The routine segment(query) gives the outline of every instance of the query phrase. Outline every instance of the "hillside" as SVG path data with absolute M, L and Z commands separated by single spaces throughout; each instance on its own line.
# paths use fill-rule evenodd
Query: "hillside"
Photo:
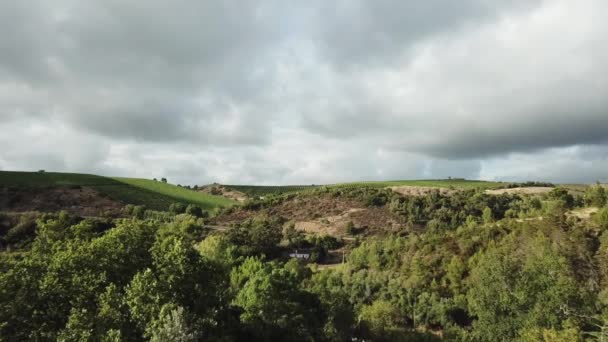
M 104 340 L 105 336 L 121 337 L 113 340 L 151 341 L 145 334 L 175 323 L 184 331 L 192 331 L 196 339 L 161 338 L 157 340 L 294 341 L 590 341 L 582 336 L 608 331 L 608 196 L 603 186 L 585 186 L 582 194 L 547 183 L 509 184 L 461 180 L 372 182 L 320 186 L 245 200 L 238 204 L 204 191 L 224 191 L 217 184 L 198 192 L 152 180 L 73 174 L 0 172 L 0 208 L 8 198 L 13 209 L 35 204 L 43 206 L 44 212 L 0 211 L 0 290 L 0 335 L 11 340 L 30 340 L 32 336 L 43 336 L 42 340 Z M 209 209 L 230 205 L 213 216 L 175 205 L 166 213 L 138 207 L 123 208 L 124 203 L 143 203 L 165 209 L 169 202 L 197 203 Z M 109 210 L 120 210 L 120 215 L 106 215 Z M 267 187 L 272 191 L 289 187 Z M 106 214 L 95 215 L 101 208 Z
M 322 186 L 304 191 L 248 200 L 220 211 L 212 218 L 172 212 L 126 213 L 119 218 L 94 216 L 85 218 L 65 213 L 0 212 L 0 289 L 7 289 L 0 296 L 0 336 L 26 341 L 31 336 L 44 336 L 51 340 L 85 340 L 88 335 L 99 341 L 111 334 L 125 340 L 148 340 L 144 333 L 175 321 L 202 340 L 251 341 L 570 341 L 587 342 L 586 333 L 608 338 L 608 217 L 608 196 L 603 186 L 588 186 L 582 195 L 572 195 L 566 187 L 529 187 L 495 193 L 484 187 L 434 187 L 418 182 L 407 185 L 377 182 L 383 185 Z M 85 196 L 95 188 L 117 191 L 114 195 L 163 196 L 184 201 L 199 201 L 198 193 L 168 184 L 139 179 L 107 178 L 88 175 L 16 175 L 13 187 L 33 196 L 49 190 L 47 201 L 62 209 L 70 190 Z M 409 186 L 417 191 L 393 191 Z M 215 325 L 204 324 L 210 316 Z
M 408 180 L 376 181 L 352 182 L 319 185 L 286 185 L 282 186 L 270 185 L 232 185 L 228 184 L 220 185 L 222 188 L 239 192 L 245 194 L 250 197 L 261 197 L 273 195 L 280 195 L 292 193 L 298 193 L 321 188 L 327 188 L 331 189 L 338 188 L 346 188 L 346 189 L 363 187 L 380 188 L 403 186 L 415 187 L 438 188 L 470 189 L 474 188 L 493 189 L 505 186 L 507 183 L 476 180 L 454 179 L 441 179 L 439 180 Z
M 110 210 L 115 210 L 125 204 L 144 205 L 148 208 L 158 210 L 167 210 L 171 203 L 180 202 L 187 204 L 196 204 L 207 210 L 213 211 L 219 208 L 232 205 L 233 201 L 222 197 L 193 191 L 173 185 L 151 180 L 132 178 L 113 178 L 87 174 L 44 172 L 30 172 L 0 171 L 0 188 L 4 195 L 5 203 L 0 202 L 1 207 L 9 208 L 13 206 L 26 210 L 30 206 L 34 210 L 57 209 L 54 205 L 74 207 L 85 209 Z

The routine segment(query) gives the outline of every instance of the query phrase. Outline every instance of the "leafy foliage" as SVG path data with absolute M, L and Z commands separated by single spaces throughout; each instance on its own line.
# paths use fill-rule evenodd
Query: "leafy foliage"
M 264 213 L 224 230 L 209 232 L 196 206 L 174 206 L 173 213 L 125 207 L 128 218 L 112 219 L 79 218 L 63 212 L 52 214 L 31 214 L 1 218 L 12 225 L 2 228 L 3 240 L 20 249 L 0 252 L 0 336 L 6 340 L 117 341 L 244 341 L 358 341 L 581 341 L 605 338 L 608 324 L 608 210 L 603 208 L 590 220 L 565 219 L 569 195 L 558 188 L 544 198 L 513 195 L 492 196 L 473 189 L 447 194 L 432 192 L 425 196 L 407 197 L 372 187 L 317 189 L 307 195 L 326 194 L 356 198 L 417 227 L 410 230 L 357 239 L 303 234 L 283 219 Z M 306 248 L 319 255 L 338 248 L 348 251 L 345 264 L 317 268 L 284 256 L 287 248 Z

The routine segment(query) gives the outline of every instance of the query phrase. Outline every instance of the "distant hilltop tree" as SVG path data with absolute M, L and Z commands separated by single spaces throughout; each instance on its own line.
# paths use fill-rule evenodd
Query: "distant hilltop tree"
M 46 171 L 43 169 L 38 170 L 39 173 L 43 173 Z
M 167 179 L 163 177 L 162 179 L 161 177 L 161 182 L 166 183 L 167 183 Z
M 153 181 L 158 181 L 157 178 L 153 178 Z

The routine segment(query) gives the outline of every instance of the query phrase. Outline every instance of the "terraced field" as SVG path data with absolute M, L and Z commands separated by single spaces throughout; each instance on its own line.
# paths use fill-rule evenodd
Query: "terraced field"
M 0 187 L 26 188 L 30 189 L 35 188 L 78 187 L 88 187 L 113 200 L 128 204 L 144 205 L 151 209 L 166 210 L 172 202 L 190 203 L 199 205 L 206 210 L 214 211 L 221 207 L 229 206 L 235 203 L 234 201 L 218 196 L 193 191 L 173 185 L 151 180 L 132 178 L 113 178 L 87 174 L 40 172 L 28 172 L 0 171 Z

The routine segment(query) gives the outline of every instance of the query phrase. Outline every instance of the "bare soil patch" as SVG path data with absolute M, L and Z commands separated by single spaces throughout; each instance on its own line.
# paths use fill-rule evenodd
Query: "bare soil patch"
M 228 214 L 224 214 L 211 219 L 211 224 L 226 226 L 233 223 L 238 223 L 262 213 L 275 217 L 279 216 L 284 218 L 289 222 L 293 222 L 297 230 L 312 234 L 327 234 L 335 236 L 344 236 L 347 224 L 352 221 L 355 227 L 363 233 L 370 233 L 395 229 L 399 229 L 401 225 L 388 208 L 367 207 L 359 201 L 354 199 L 341 197 L 333 197 L 329 195 L 317 195 L 312 197 L 299 196 L 263 210 L 257 211 L 238 209 L 234 210 Z
M 235 190 L 229 189 L 220 185 L 214 184 L 206 186 L 199 190 L 200 192 L 209 193 L 207 194 L 217 195 L 240 202 L 245 202 L 249 197 L 244 193 Z
M 94 189 L 87 187 L 78 187 L 28 188 L 27 189 L 2 187 L 0 190 L 0 210 L 4 211 L 21 212 L 33 211 L 50 212 L 65 210 L 73 214 L 84 216 L 96 216 L 107 215 L 118 216 L 124 204 L 105 197 Z
M 486 194 L 496 195 L 507 194 L 542 194 L 550 192 L 554 188 L 550 187 L 522 187 L 520 188 L 499 189 L 491 190 L 485 190 Z
M 581 219 L 589 219 L 591 216 L 599 211 L 599 208 L 595 207 L 590 207 L 586 208 L 576 209 L 569 212 L 568 215 L 571 215 Z

